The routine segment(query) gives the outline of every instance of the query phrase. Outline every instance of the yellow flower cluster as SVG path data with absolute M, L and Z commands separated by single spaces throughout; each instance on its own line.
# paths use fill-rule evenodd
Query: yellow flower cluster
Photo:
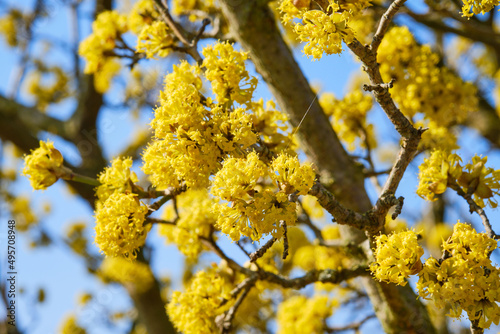
M 155 8 L 153 0 L 138 0 L 134 5 L 128 16 L 127 23 L 130 30 L 136 35 L 140 35 L 142 29 L 152 24 L 155 20 L 159 18 L 159 14 Z
M 92 25 L 92 34 L 88 36 L 85 40 L 81 42 L 79 49 L 79 54 L 86 59 L 85 73 L 90 74 L 94 74 L 94 82 L 97 91 L 103 93 L 109 88 L 111 78 L 119 72 L 120 68 L 120 64 L 114 59 L 115 55 L 114 50 L 116 46 L 118 38 L 128 30 L 127 25 L 127 17 L 115 11 L 106 11 L 99 14 Z
M 457 223 L 454 228 L 453 234 L 447 241 L 443 242 L 443 249 L 447 255 L 444 260 L 438 260 L 432 257 L 426 261 L 422 270 L 419 274 L 420 278 L 417 284 L 420 296 L 426 299 L 432 299 L 438 308 L 451 307 L 449 317 L 460 317 L 462 310 L 466 312 L 471 321 L 478 321 L 479 328 L 489 328 L 494 322 L 497 326 L 500 320 L 500 307 L 497 303 L 500 298 L 500 270 L 493 266 L 489 257 L 492 251 L 498 247 L 496 241 L 487 237 L 485 233 L 477 233 L 469 224 Z
M 294 265 L 299 267 L 306 271 L 328 269 L 339 269 L 348 267 L 350 262 L 350 257 L 338 248 L 328 247 L 316 245 L 308 244 L 297 249 L 293 261 Z M 340 232 L 338 226 L 328 226 L 323 228 L 321 232 L 323 237 L 326 241 L 340 239 Z
M 254 240 L 259 240 L 263 234 L 271 234 L 275 237 L 280 238 L 282 231 L 279 227 L 280 222 L 284 222 L 289 226 L 294 224 L 297 216 L 295 203 L 288 200 L 288 192 L 296 190 L 302 193 L 306 193 L 312 185 L 315 175 L 310 166 L 300 166 L 297 159 L 282 155 L 277 157 L 270 168 L 261 161 L 256 153 L 252 152 L 245 158 L 231 158 L 226 160 L 222 168 L 215 176 L 212 182 L 211 193 L 222 200 L 230 202 L 230 206 L 223 204 L 216 204 L 214 208 L 219 214 L 217 226 L 234 241 L 238 241 L 242 235 L 250 237 Z M 259 182 L 269 177 L 282 183 L 284 187 L 276 193 L 268 187 L 263 189 Z
M 438 67 L 439 59 L 438 55 L 432 52 L 429 46 L 419 46 L 407 27 L 395 27 L 388 31 L 383 40 L 378 51 L 378 60 L 380 64 L 380 71 L 385 82 L 389 82 L 392 78 L 396 79 L 394 86 L 391 90 L 391 94 L 403 113 L 411 118 L 417 113 L 423 113 L 427 120 L 432 120 L 442 126 L 448 126 L 464 121 L 469 112 L 478 110 L 478 102 L 475 86 L 469 82 L 465 82 L 445 67 Z
M 319 10 L 310 10 L 311 1 L 298 1 L 298 7 L 293 4 L 291 0 L 283 0 L 280 4 L 280 10 L 282 13 L 282 22 L 285 24 L 291 24 L 300 41 L 309 43 L 304 48 L 303 52 L 309 56 L 313 56 L 314 59 L 320 59 L 324 53 L 328 55 L 342 53 L 342 41 L 348 44 L 352 42 L 354 38 L 354 31 L 349 27 L 348 23 L 353 14 L 357 13 L 364 8 L 369 5 L 368 1 L 358 1 L 354 3 L 341 3 L 331 0 L 327 0 L 328 4 Z M 299 19 L 301 22 L 295 22 L 294 19 Z
M 394 233 L 388 236 L 383 234 L 376 238 L 376 248 L 374 252 L 375 258 L 375 262 L 370 265 L 370 269 L 374 275 L 374 277 L 380 281 L 395 283 L 403 286 L 407 284 L 406 278 L 417 273 L 421 270 L 422 266 L 420 258 L 424 253 L 423 248 L 418 244 L 417 235 L 414 231 L 404 231 L 406 232 Z
M 163 224 L 159 225 L 159 234 L 165 236 L 169 242 L 176 244 L 180 251 L 190 259 L 195 259 L 203 249 L 199 237 L 209 238 L 211 231 L 217 220 L 217 214 L 213 212 L 212 208 L 214 204 L 213 200 L 209 197 L 208 192 L 204 189 L 201 190 L 190 190 L 177 196 L 176 199 L 179 216 L 175 225 Z M 177 218 L 172 203 L 167 209 L 164 216 L 165 219 L 171 221 Z
M 450 177 L 454 180 L 458 179 L 462 173 L 462 169 L 460 165 L 461 159 L 457 154 L 441 150 L 434 150 L 429 158 L 424 159 L 424 161 L 419 167 L 419 185 L 416 193 L 421 197 L 431 201 L 435 200 L 434 194 L 443 194 L 447 188 L 448 180 Z
M 313 185 L 316 175 L 311 165 L 303 165 L 301 166 L 298 158 L 285 154 L 281 154 L 275 159 L 274 159 L 271 166 L 274 173 L 271 173 L 271 177 L 287 195 L 295 192 L 299 195 L 306 195 Z
M 201 102 L 201 96 L 199 92 L 202 82 L 198 75 L 200 71 L 197 65 L 192 66 L 183 61 L 179 66 L 174 66 L 174 71 L 165 77 L 165 90 L 160 94 L 161 104 L 155 111 L 155 117 L 151 124 L 155 132 L 155 139 L 149 145 L 143 155 L 144 164 L 142 168 L 146 174 L 150 175 L 153 185 L 161 190 L 171 186 L 176 186 L 183 180 L 191 188 L 202 188 L 208 186 L 208 176 L 219 168 L 220 150 L 212 138 L 213 121 L 211 122 L 211 115 Z
M 491 10 L 496 6 L 499 4 L 499 0 L 462 0 L 463 4 L 462 11 L 462 15 L 465 17 L 471 17 L 474 15 L 483 14 L 490 11 Z M 472 8 L 472 13 L 471 11 Z
M 73 315 L 69 315 L 71 316 L 66 317 L 60 328 L 59 333 L 62 334 L 85 334 L 87 333 L 85 329 L 81 327 L 77 324 L 76 317 Z
M 36 61 L 37 70 L 30 74 L 27 79 L 28 93 L 35 97 L 37 108 L 44 112 L 50 104 L 59 102 L 69 96 L 69 78 L 63 69 L 57 66 L 48 67 Z M 44 80 L 46 74 L 47 75 L 51 76 L 50 80 Z
M 285 118 L 271 105 L 264 107 L 263 101 L 254 102 L 250 100 L 257 82 L 255 78 L 250 78 L 244 66 L 245 53 L 235 51 L 231 45 L 226 43 L 205 48 L 203 52 L 206 57 L 203 64 L 206 69 L 205 75 L 210 82 L 219 102 L 215 102 L 210 98 L 205 98 L 201 95 L 202 83 L 200 67 L 183 62 L 178 66 L 174 66 L 173 72 L 166 76 L 164 90 L 161 94 L 161 104 L 155 111 L 155 117 L 151 124 L 155 132 L 155 138 L 144 153 L 144 172 L 151 176 L 152 182 L 158 189 L 176 185 L 184 180 L 189 188 L 201 188 L 209 186 L 209 176 L 219 170 L 223 160 L 229 156 L 243 157 L 246 149 L 260 140 L 276 150 L 286 145 L 287 133 L 278 134 L 278 130 L 286 130 L 284 122 Z M 239 103 L 241 107 L 232 106 L 233 102 Z M 243 89 L 241 85 L 251 86 Z
M 471 162 L 462 167 L 460 164 L 461 160 L 457 154 L 439 150 L 434 150 L 429 158 L 425 159 L 423 164 L 419 167 L 420 171 L 419 176 L 419 185 L 417 191 L 418 195 L 429 200 L 434 200 L 434 195 L 443 193 L 446 189 L 449 181 L 456 182 L 463 188 L 465 193 L 472 193 L 474 201 L 481 207 L 486 207 L 485 199 L 492 208 L 496 208 L 498 204 L 493 195 L 500 195 L 500 170 L 495 170 L 490 167 L 486 167 L 487 157 L 482 158 L 477 156 L 473 157 Z
M 87 247 L 87 239 L 84 233 L 85 232 L 86 224 L 84 223 L 74 223 L 69 226 L 66 231 L 66 235 L 67 239 L 66 241 L 69 247 L 76 253 L 80 255 L 85 256 Z
M 215 323 L 215 317 L 223 313 L 230 307 L 232 303 L 226 303 L 223 307 L 220 302 L 224 299 L 230 299 L 230 292 L 232 287 L 217 273 L 213 271 L 208 272 L 200 271 L 195 276 L 189 285 L 183 293 L 176 291 L 173 294 L 170 302 L 167 306 L 167 312 L 175 327 L 181 332 L 186 334 L 211 333 L 219 333 Z
M 463 187 L 465 192 L 473 191 L 473 197 L 475 202 L 482 207 L 485 207 L 485 199 L 492 208 L 497 208 L 498 203 L 492 196 L 500 194 L 500 170 L 495 170 L 490 167 L 486 167 L 487 157 L 482 157 L 474 156 L 471 162 L 465 165 L 465 169 L 458 179 L 459 185 Z
M 31 154 L 24 157 L 25 165 L 22 174 L 28 177 L 34 190 L 43 190 L 55 183 L 60 177 L 64 176 L 65 172 L 63 165 L 63 158 L 60 152 L 54 148 L 53 142 L 49 141 L 45 142 L 40 140 L 40 147 L 31 151 Z
M 0 18 L 0 32 L 4 37 L 7 43 L 11 47 L 18 47 L 20 40 L 20 26 L 25 22 L 25 18 L 22 13 L 22 12 L 17 9 L 11 9 L 4 17 Z
M 101 264 L 99 270 L 99 275 L 103 277 L 107 281 L 109 280 L 118 282 L 124 285 L 132 285 L 139 293 L 147 291 L 154 283 L 154 277 L 149 266 L 147 264 L 137 261 L 129 261 L 126 259 L 119 257 L 106 257 Z
M 37 224 L 39 220 L 31 208 L 29 198 L 24 196 L 19 196 L 14 198 L 10 204 L 10 208 L 12 216 L 16 219 L 16 229 L 21 232 L 25 232 L 29 230 L 29 228 Z
M 452 151 L 458 149 L 457 138 L 456 134 L 452 131 L 450 127 L 442 126 L 433 121 L 419 121 L 414 124 L 415 128 L 426 128 L 427 130 L 423 133 L 420 141 L 418 147 L 419 151 L 440 149 L 444 151 Z
M 102 252 L 108 256 L 123 256 L 130 259 L 135 259 L 137 256 L 137 250 L 144 245 L 147 234 L 152 224 L 144 225 L 145 216 L 148 211 L 147 207 L 141 204 L 134 194 L 127 194 L 115 192 L 103 203 L 101 208 L 96 211 L 95 242 L 99 247 Z
M 104 169 L 104 171 L 99 174 L 98 178 L 101 185 L 96 188 L 96 195 L 98 198 L 97 208 L 107 200 L 112 193 L 130 193 L 132 190 L 132 183 L 139 182 L 135 172 L 130 170 L 134 161 L 129 157 L 122 158 L 118 157 L 111 162 L 111 166 Z
M 138 53 L 145 53 L 148 58 L 154 58 L 156 55 L 160 57 L 166 57 L 172 50 L 171 46 L 173 45 L 174 40 L 171 32 L 169 27 L 162 21 L 156 21 L 150 25 L 148 25 L 143 28 L 138 36 L 138 41 L 136 49 Z
M 196 11 L 205 12 L 207 13 L 212 12 L 215 8 L 215 0 L 172 0 L 172 11 L 174 15 L 183 15 L 190 14 L 189 17 L 191 21 L 195 21 L 197 16 Z
M 332 305 L 327 296 L 318 295 L 311 298 L 308 298 L 302 295 L 294 296 L 286 300 L 279 305 L 277 314 L 278 334 L 300 334 L 304 333 L 317 334 L 321 334 L 325 332 L 325 322 L 332 314 Z
M 321 95 L 319 102 L 325 112 L 329 116 L 333 128 L 337 134 L 343 141 L 347 143 L 347 148 L 352 152 L 356 147 L 358 141 L 360 146 L 366 148 L 366 142 L 373 150 L 377 145 L 376 138 L 374 133 L 373 124 L 367 124 L 366 115 L 372 109 L 373 101 L 371 95 L 364 94 L 359 90 L 347 93 L 343 100 L 337 100 L 332 93 L 325 93 Z
M 241 104 L 248 104 L 251 100 L 258 81 L 255 77 L 250 77 L 244 63 L 248 58 L 248 53 L 235 50 L 232 45 L 227 43 L 217 43 L 213 46 L 208 46 L 204 48 L 202 52 L 205 57 L 202 66 L 206 69 L 205 74 L 206 78 L 211 82 L 212 89 L 217 99 L 218 103 L 222 105 L 229 101 Z

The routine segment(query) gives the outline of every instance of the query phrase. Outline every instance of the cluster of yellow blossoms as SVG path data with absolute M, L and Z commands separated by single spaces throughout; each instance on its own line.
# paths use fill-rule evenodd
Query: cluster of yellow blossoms
M 79 54 L 86 59 L 85 73 L 94 74 L 94 82 L 97 91 L 103 93 L 109 89 L 112 77 L 118 74 L 121 68 L 118 58 L 131 58 L 138 57 L 134 53 L 144 53 L 148 58 L 165 57 L 170 53 L 174 40 L 172 33 L 164 22 L 157 20 L 159 15 L 155 8 L 152 0 L 141 0 L 136 3 L 128 14 L 122 14 L 115 11 L 105 11 L 98 15 L 92 26 L 92 33 L 80 45 Z M 135 50 L 127 44 L 123 35 L 128 32 L 137 35 L 137 44 Z
M 354 31 L 350 28 L 348 24 L 353 15 L 370 5 L 368 1 L 344 2 L 340 3 L 332 0 L 315 2 L 309 0 L 301 1 L 283 0 L 280 4 L 280 10 L 282 13 L 282 20 L 283 24 L 292 24 L 295 32 L 300 40 L 307 43 L 303 50 L 306 55 L 311 56 L 315 59 L 320 59 L 324 53 L 328 55 L 342 53 L 342 41 L 348 44 L 352 42 L 354 38 Z M 322 3 L 316 10 L 314 7 L 314 3 Z M 299 19 L 301 22 L 295 22 L 294 19 Z
M 262 100 L 254 103 L 251 99 L 257 82 L 255 78 L 250 78 L 245 68 L 246 53 L 235 50 L 231 44 L 225 42 L 204 48 L 203 53 L 206 57 L 203 62 L 203 66 L 206 70 L 205 75 L 210 82 L 217 100 L 206 98 L 201 94 L 202 87 L 201 68 L 197 65 L 191 65 L 185 62 L 173 67 L 173 72 L 165 77 L 165 88 L 160 97 L 161 104 L 155 111 L 155 117 L 151 125 L 155 132 L 153 140 L 143 154 L 143 171 L 150 176 L 151 181 L 156 188 L 161 189 L 179 185 L 183 180 L 189 188 L 206 188 L 209 184 L 209 177 L 220 169 L 222 161 L 228 157 L 244 157 L 248 148 L 259 141 L 273 146 L 273 150 L 282 148 L 287 138 L 284 134 L 276 135 L 276 129 L 285 130 L 276 123 L 283 121 L 283 116 L 273 108 L 264 108 Z
M 417 194 L 422 197 L 432 201 L 435 194 L 442 194 L 447 188 L 450 182 L 459 184 L 465 193 L 472 193 L 474 201 L 481 207 L 486 207 L 485 199 L 493 209 L 498 205 L 493 196 L 500 194 L 500 170 L 495 170 L 490 167 L 486 167 L 487 157 L 482 158 L 478 156 L 474 156 L 471 162 L 462 167 L 460 164 L 461 160 L 457 154 L 439 150 L 434 150 L 429 158 L 425 159 L 423 164 L 419 167 L 420 171 L 419 176 L 419 185 L 417 190 Z
M 115 59 L 114 52 L 118 38 L 127 31 L 127 21 L 126 17 L 114 11 L 107 11 L 98 15 L 92 26 L 93 33 L 80 43 L 79 54 L 86 59 L 85 73 L 94 74 L 94 83 L 98 92 L 105 92 L 109 87 L 109 83 L 111 78 L 118 73 L 121 67 L 119 62 Z
M 216 317 L 229 309 L 232 303 L 229 302 L 223 305 L 222 302 L 225 299 L 229 300 L 232 287 L 230 283 L 221 275 L 214 270 L 210 270 L 209 272 L 203 271 L 198 272 L 192 280 L 190 284 L 183 293 L 175 291 L 170 302 L 167 307 L 167 312 L 175 327 L 181 332 L 187 334 L 210 333 L 214 333 L 218 332 L 215 322 Z
M 0 19 L 0 32 L 4 37 L 7 43 L 11 47 L 17 47 L 20 42 L 21 33 L 24 29 L 23 28 L 24 23 L 26 18 L 20 10 L 16 9 L 10 9 L 6 15 Z
M 280 155 L 274 160 L 269 168 L 265 163 L 261 161 L 256 153 L 252 152 L 245 158 L 231 158 L 226 160 L 222 168 L 215 176 L 212 183 L 211 193 L 221 200 L 230 202 L 230 206 L 223 204 L 217 204 L 216 209 L 219 213 L 217 225 L 223 233 L 228 234 L 232 240 L 239 241 L 241 234 L 258 241 L 264 234 L 271 234 L 275 237 L 280 237 L 283 230 L 279 229 L 281 221 L 288 225 L 294 225 L 296 218 L 296 203 L 288 201 L 288 195 L 293 193 L 304 194 L 312 187 L 316 175 L 309 164 L 301 167 L 297 157 L 292 157 L 285 155 Z M 269 187 L 265 187 L 263 183 L 265 177 L 273 179 L 282 189 L 276 193 Z
M 132 158 L 117 158 L 112 161 L 112 165 L 106 168 L 99 176 L 100 186 L 96 188 L 96 192 L 98 199 L 96 203 L 96 212 L 95 216 L 96 220 L 95 232 L 96 232 L 95 242 L 99 247 L 102 252 L 109 256 L 122 256 L 134 259 L 137 255 L 137 249 L 143 245 L 151 225 L 145 225 L 144 223 L 148 208 L 140 202 L 136 194 L 132 193 L 132 183 L 138 181 L 136 174 L 130 170 L 132 163 Z
M 384 81 L 388 82 L 392 79 L 397 80 L 391 90 L 391 94 L 401 110 L 407 116 L 412 118 L 418 113 L 423 113 L 426 122 L 433 121 L 435 126 L 439 125 L 444 131 L 447 127 L 464 121 L 469 112 L 476 111 L 478 102 L 475 86 L 471 82 L 466 82 L 446 68 L 438 66 L 439 60 L 438 55 L 432 52 L 429 46 L 419 46 L 407 27 L 395 27 L 388 31 L 383 40 L 378 51 L 378 60 L 380 64 L 380 71 Z
M 450 305 L 450 317 L 459 317 L 464 310 L 471 321 L 478 321 L 478 327 L 487 328 L 493 323 L 498 324 L 500 320 L 500 307 L 497 303 L 500 298 L 500 270 L 493 266 L 489 257 L 492 251 L 498 247 L 495 240 L 491 239 L 484 233 L 478 233 L 469 225 L 461 223 L 456 223 L 452 236 L 442 244 L 445 255 L 444 260 L 439 260 L 432 257 L 426 261 L 422 270 L 419 274 L 420 278 L 417 284 L 420 296 L 426 299 L 432 299 L 438 308 L 443 308 Z
M 140 202 L 136 195 L 114 192 L 103 204 L 101 208 L 96 211 L 95 242 L 99 247 L 102 252 L 108 256 L 122 256 L 133 259 L 137 258 L 137 250 L 144 245 L 147 234 L 152 225 L 144 225 L 145 218 L 148 208 Z
M 106 257 L 101 264 L 99 270 L 99 275 L 106 281 L 114 281 L 126 285 L 128 284 L 133 285 L 138 292 L 143 292 L 149 289 L 154 284 L 154 277 L 148 264 L 137 261 L 130 261 L 121 257 Z
M 374 276 L 377 280 L 405 285 L 405 278 L 418 273 L 419 277 L 417 288 L 421 297 L 433 301 L 438 308 L 450 307 L 450 317 L 460 317 L 462 312 L 466 312 L 470 320 L 476 322 L 480 328 L 487 328 L 493 323 L 498 324 L 500 320 L 500 306 L 496 303 L 500 298 L 500 270 L 493 265 L 489 257 L 497 247 L 497 242 L 489 237 L 484 233 L 477 233 L 470 225 L 458 222 L 454 227 L 453 233 L 446 241 L 442 241 L 443 256 L 439 259 L 432 257 L 428 258 L 423 265 L 419 258 L 425 253 L 417 241 L 417 235 L 412 231 L 406 231 L 393 234 L 389 236 L 383 234 L 377 238 L 377 246 L 375 250 L 375 262 L 370 266 Z
M 491 10 L 496 6 L 499 4 L 499 0 L 462 0 L 463 4 L 462 11 L 463 16 L 467 17 L 471 17 L 474 15 L 483 14 L 490 11 Z
M 371 264 L 370 268 L 376 278 L 380 281 L 395 283 L 403 286 L 407 284 L 406 278 L 419 272 L 422 267 L 422 263 L 420 259 L 424 252 L 423 248 L 418 243 L 418 235 L 413 231 L 405 231 L 398 233 L 394 233 L 388 236 L 384 234 L 377 237 L 376 241 L 375 258 L 375 262 Z
M 366 117 L 368 112 L 372 109 L 373 101 L 371 95 L 364 95 L 361 91 L 357 90 L 347 94 L 342 100 L 337 100 L 332 93 L 325 93 L 321 95 L 319 102 L 325 112 L 329 116 L 333 128 L 339 137 L 346 143 L 349 150 L 352 151 L 357 147 L 366 147 L 366 142 L 373 150 L 377 145 L 374 130 L 372 124 L 367 124 Z
M 58 179 L 66 174 L 63 164 L 63 158 L 60 152 L 54 148 L 53 142 L 49 141 L 45 142 L 40 140 L 40 147 L 31 151 L 31 154 L 24 157 L 25 165 L 23 171 L 23 175 L 29 177 L 31 185 L 34 190 L 43 190 L 55 183 Z
M 341 248 L 316 245 L 308 243 L 306 245 L 303 241 L 303 245 L 296 245 L 295 255 L 293 257 L 293 264 L 298 267 L 306 271 L 314 270 L 333 269 L 340 269 L 349 267 L 350 261 L 350 256 L 341 250 Z M 321 232 L 325 241 L 337 240 L 340 239 L 340 232 L 338 226 L 328 226 L 323 228 Z
M 37 108 L 42 111 L 45 111 L 50 104 L 57 103 L 69 96 L 69 77 L 61 67 L 55 66 L 48 67 L 39 61 L 35 61 L 36 69 L 27 77 L 28 93 L 32 94 L 36 101 Z
M 176 197 L 176 206 L 179 217 L 177 218 L 173 203 L 165 210 L 164 219 L 171 221 L 175 221 L 175 225 L 163 224 L 159 225 L 159 234 L 165 236 L 167 240 L 175 244 L 184 255 L 191 259 L 195 259 L 203 249 L 200 237 L 209 237 L 217 220 L 217 214 L 212 211 L 214 203 L 205 189 L 199 190 L 190 190 Z
M 332 315 L 333 305 L 327 296 L 317 295 L 311 298 L 300 295 L 296 295 L 286 300 L 279 305 L 277 316 L 278 328 L 278 334 L 298 334 L 303 333 L 320 334 L 325 332 L 325 325 L 326 319 Z
M 73 315 L 69 315 L 71 316 L 66 317 L 59 330 L 59 333 L 64 334 L 85 334 L 87 333 L 85 329 L 81 327 L 77 324 L 76 317 Z

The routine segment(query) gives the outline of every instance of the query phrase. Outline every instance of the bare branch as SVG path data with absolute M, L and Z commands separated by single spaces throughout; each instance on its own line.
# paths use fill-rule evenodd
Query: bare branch
M 333 333 L 350 330 L 358 331 L 362 325 L 363 325 L 368 321 L 375 318 L 377 316 L 374 314 L 367 316 L 361 320 L 357 322 L 353 323 L 349 325 L 338 327 L 328 327 L 326 330 L 327 333 Z
M 497 240 L 500 239 L 500 235 L 497 235 L 494 231 L 488 218 L 485 212 L 473 199 L 471 194 L 465 193 L 459 185 L 455 181 L 448 178 L 447 186 L 454 190 L 457 194 L 465 199 L 469 205 L 470 213 L 476 212 L 482 220 L 483 225 L 489 237 Z
M 371 43 L 371 50 L 376 53 L 385 34 L 386 33 L 394 15 L 398 12 L 400 8 L 407 0 L 395 0 L 389 7 L 380 20 L 379 25 Z
M 255 262 L 264 255 L 267 250 L 274 244 L 277 239 L 276 238 L 272 238 L 266 242 L 261 248 L 254 252 L 250 254 L 249 253 L 250 262 Z

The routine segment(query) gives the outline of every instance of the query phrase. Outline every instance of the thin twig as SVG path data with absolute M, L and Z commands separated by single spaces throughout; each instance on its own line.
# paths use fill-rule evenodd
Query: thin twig
M 256 276 L 249 278 L 245 281 L 245 284 L 243 292 L 240 296 L 235 303 L 226 313 L 220 320 L 219 326 L 221 334 L 227 334 L 231 332 L 232 324 L 232 320 L 233 320 L 237 310 L 241 304 L 248 294 L 251 289 L 254 285 L 256 280 Z
M 465 199 L 469 205 L 470 213 L 475 212 L 479 215 L 482 220 L 483 225 L 489 237 L 496 240 L 500 239 L 500 235 L 497 235 L 494 231 L 488 218 L 485 212 L 473 199 L 471 194 L 464 192 L 460 186 L 452 179 L 448 178 L 447 186 L 454 190 L 457 194 Z
M 382 17 L 380 21 L 376 32 L 374 36 L 372 41 L 371 46 L 372 51 L 377 52 L 379 46 L 385 34 L 386 33 L 394 15 L 396 14 L 406 1 L 407 0 L 395 0 L 389 7 Z
M 350 330 L 358 331 L 361 326 L 362 326 L 368 321 L 375 318 L 377 316 L 374 314 L 367 316 L 361 320 L 357 322 L 353 323 L 349 325 L 338 327 L 330 327 L 326 328 L 326 332 L 329 333 L 333 333 Z
M 250 254 L 249 253 L 250 262 L 255 262 L 264 255 L 269 248 L 274 244 L 277 239 L 273 237 L 269 240 L 260 248 L 256 251 Z

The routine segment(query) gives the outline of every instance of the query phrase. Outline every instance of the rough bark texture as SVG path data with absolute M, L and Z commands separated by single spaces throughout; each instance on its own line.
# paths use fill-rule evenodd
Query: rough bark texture
M 297 126 L 314 99 L 315 95 L 312 90 L 277 28 L 274 17 L 267 5 L 267 1 L 248 1 L 222 0 L 222 9 L 230 28 L 233 37 L 248 51 L 255 66 L 266 82 L 281 108 L 289 115 L 292 125 Z M 317 100 L 312 104 L 309 113 L 302 123 L 298 131 L 302 147 L 308 156 L 319 168 L 322 179 L 343 205 L 359 212 L 365 212 L 372 207 L 364 186 L 364 181 L 360 169 L 349 157 L 331 127 Z M 377 283 L 370 278 L 365 278 L 364 282 L 380 322 L 387 333 L 436 333 L 425 309 L 409 286 L 403 287 Z M 342 232 L 347 241 L 362 242 L 364 235 L 360 231 L 345 227 Z

